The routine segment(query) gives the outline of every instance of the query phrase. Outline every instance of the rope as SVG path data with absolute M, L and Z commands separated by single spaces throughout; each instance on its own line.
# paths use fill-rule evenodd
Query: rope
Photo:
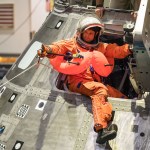
M 36 65 L 39 65 L 40 64 L 46 67 L 51 68 L 51 67 L 42 63 L 38 62 L 39 63 L 36 63 L 31 66 L 17 75 L 12 78 L 1 85 L 0 84 L 0 88 L 5 85 L 11 81 L 24 73 L 29 70 Z
M 17 75 L 12 78 L 1 85 L 0 84 L 0 88 L 5 85 L 9 82 L 16 78 L 24 73 L 29 70 L 36 65 L 38 64 L 36 63 L 34 64 L 28 68 Z
M 39 62 L 38 64 L 40 64 L 46 67 L 50 68 L 52 67 L 45 64 Z

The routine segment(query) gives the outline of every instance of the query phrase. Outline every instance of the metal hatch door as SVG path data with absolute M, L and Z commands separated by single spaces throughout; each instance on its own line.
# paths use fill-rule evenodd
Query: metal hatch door
M 150 14 L 150 1 L 146 0 L 141 0 L 141 2 L 137 17 L 134 32 L 134 47 L 133 51 L 134 59 L 132 63 L 129 65 L 131 65 L 133 78 L 134 78 L 140 91 L 140 90 L 145 93 L 150 91 L 150 79 L 149 81 L 150 73 L 150 34 L 150 22 L 149 18 Z

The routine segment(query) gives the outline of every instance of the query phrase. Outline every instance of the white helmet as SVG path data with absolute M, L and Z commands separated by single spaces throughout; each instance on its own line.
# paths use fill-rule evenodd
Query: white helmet
M 100 21 L 96 16 L 89 16 L 85 17 L 79 20 L 77 27 L 78 35 L 77 34 L 77 39 L 76 39 L 78 44 L 84 48 L 89 49 L 89 50 L 95 48 L 99 43 L 99 36 L 100 32 L 103 28 L 103 24 Z M 93 41 L 89 43 L 85 42 L 82 38 L 82 35 L 83 31 L 88 30 L 86 29 L 90 29 L 89 28 L 96 32 L 98 32 L 98 34 L 96 34 L 94 39 Z

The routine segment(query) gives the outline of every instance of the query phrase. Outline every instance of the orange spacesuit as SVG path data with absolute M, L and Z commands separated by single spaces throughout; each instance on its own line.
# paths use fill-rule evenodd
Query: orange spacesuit
M 45 55 L 51 59 L 51 55 L 46 55 L 50 51 L 54 53 L 60 54 L 64 54 L 69 51 L 73 54 L 79 53 L 81 52 L 92 51 L 94 50 L 99 51 L 105 55 L 107 59 L 107 57 L 112 58 L 116 58 L 120 59 L 124 58 L 130 54 L 131 54 L 130 50 L 128 48 L 128 44 L 122 45 L 124 46 L 119 46 L 116 44 L 108 44 L 99 42 L 98 40 L 100 32 L 101 32 L 102 26 L 97 18 L 92 19 L 88 17 L 84 19 L 78 24 L 78 28 L 77 35 L 73 38 L 69 40 L 63 40 L 44 47 Z M 108 85 L 104 85 L 101 81 L 99 75 L 95 72 L 91 66 L 89 66 L 89 68 L 83 72 L 79 74 L 75 75 L 68 75 L 67 80 L 68 78 L 68 86 L 71 91 L 80 93 L 88 96 L 91 97 L 92 103 L 92 108 L 94 120 L 94 128 L 96 132 L 98 132 L 102 129 L 107 128 L 108 123 L 111 119 L 112 115 L 112 106 L 107 100 L 108 96 L 120 98 L 122 97 L 126 98 L 127 97 L 120 92 L 112 87 Z M 108 140 L 112 139 L 112 137 L 109 138 L 109 137 L 100 142 L 97 143 L 102 143 Z M 92 31 L 94 31 L 93 36 L 94 37 L 94 41 L 90 42 L 90 35 L 92 40 Z M 87 33 L 84 34 L 85 30 Z M 90 22 L 88 21 L 91 20 Z

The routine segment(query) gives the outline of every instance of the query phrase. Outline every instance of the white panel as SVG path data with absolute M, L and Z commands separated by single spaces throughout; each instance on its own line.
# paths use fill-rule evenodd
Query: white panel
M 37 49 L 38 51 L 41 47 L 42 43 L 41 43 L 37 41 L 35 41 L 30 47 L 24 56 L 21 60 L 18 66 L 18 67 L 22 69 L 26 69 L 31 63 L 37 54 Z

